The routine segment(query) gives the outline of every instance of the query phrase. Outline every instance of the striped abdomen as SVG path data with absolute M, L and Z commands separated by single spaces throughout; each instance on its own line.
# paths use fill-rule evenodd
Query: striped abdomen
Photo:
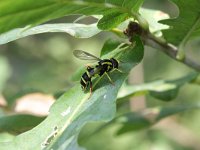
M 84 90 L 89 86 L 87 85 L 91 84 L 91 79 L 95 74 L 95 68 L 88 67 L 86 72 L 82 75 L 80 82 L 82 89 Z

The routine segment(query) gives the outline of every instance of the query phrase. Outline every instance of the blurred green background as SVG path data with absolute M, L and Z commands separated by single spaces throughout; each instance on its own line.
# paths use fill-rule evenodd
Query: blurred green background
M 73 49 L 81 49 L 92 53 L 98 56 L 103 45 L 107 38 L 118 38 L 111 33 L 104 32 L 88 39 L 76 39 L 64 33 L 47 33 L 28 37 L 11 42 L 5 45 L 0 45 L 0 96 L 5 98 L 9 106 L 0 106 L 0 116 L 15 113 L 13 109 L 14 108 L 16 99 L 31 92 L 41 92 L 47 94 L 58 94 L 73 86 L 74 82 L 70 80 L 73 73 L 81 66 L 86 63 L 75 58 L 72 54 Z M 120 135 L 116 135 L 116 131 L 121 126 L 118 124 L 113 124 L 93 135 L 89 135 L 98 128 L 103 123 L 92 123 L 85 126 L 80 135 L 79 141 L 81 145 L 86 147 L 90 150 L 157 150 L 196 150 L 200 149 L 200 132 L 199 132 L 200 118 L 199 120 L 200 110 L 193 110 L 166 119 L 152 127 L 144 130 L 132 132 Z M 158 79 L 174 79 L 183 76 L 192 71 L 186 66 L 171 59 L 167 56 L 157 50 L 145 46 L 145 56 L 142 64 L 132 71 L 129 78 L 131 83 L 136 83 L 149 82 Z M 164 102 L 156 99 L 148 95 L 145 97 L 139 97 L 132 100 L 136 102 L 127 102 L 120 107 L 121 111 L 128 109 L 137 110 L 144 108 L 163 106 L 171 106 L 185 104 L 197 103 L 200 98 L 200 87 L 196 85 L 186 84 L 180 91 L 177 98 L 173 101 L 169 102 Z M 173 17 L 178 14 L 177 8 L 173 4 L 166 0 L 146 0 L 144 6 L 146 8 L 156 9 L 161 10 L 169 14 Z M 199 57 L 200 51 L 198 51 L 200 44 L 198 39 L 190 42 L 187 46 L 189 55 L 194 59 L 200 63 Z M 50 22 L 71 22 L 78 16 L 70 16 L 64 18 L 58 19 Z M 12 136 L 6 133 L 2 133 L 0 137 L 6 138 Z M 89 18 L 82 21 L 84 23 L 89 23 L 93 21 Z M 137 102 L 143 100 L 143 104 Z

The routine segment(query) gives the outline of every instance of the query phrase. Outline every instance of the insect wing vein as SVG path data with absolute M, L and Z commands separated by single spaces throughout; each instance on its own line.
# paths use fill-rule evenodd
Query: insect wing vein
M 100 61 L 101 59 L 87 52 L 80 50 L 74 50 L 73 52 L 74 56 L 80 59 L 85 60 L 95 60 Z

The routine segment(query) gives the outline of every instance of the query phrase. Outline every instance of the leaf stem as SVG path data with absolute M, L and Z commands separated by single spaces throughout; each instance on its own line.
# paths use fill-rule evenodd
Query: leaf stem
M 199 72 L 200 70 L 200 64 L 199 64 L 193 60 L 186 56 L 182 57 L 182 59 L 181 60 L 178 56 L 177 58 L 178 52 L 178 47 L 177 47 L 161 38 L 156 37 L 156 36 L 151 33 L 150 32 L 147 27 L 149 26 L 144 24 L 143 25 L 139 24 L 142 22 L 137 21 L 140 23 L 138 24 L 137 22 L 130 22 L 127 28 L 124 32 L 121 31 L 122 34 L 123 32 L 126 36 L 128 36 L 130 42 L 133 42 L 132 39 L 135 35 L 140 35 L 141 38 L 145 45 L 147 45 L 156 49 L 160 50 L 175 60 L 181 62 Z
M 112 30 L 111 28 L 111 32 L 112 32 L 117 35 L 117 36 L 122 37 L 124 38 L 125 36 L 122 31 L 117 28 L 113 28 Z
M 186 56 L 182 59 L 177 58 L 178 50 L 179 49 L 175 46 L 161 39 L 156 37 L 152 34 L 149 32 L 145 35 L 147 36 L 143 36 L 142 38 L 145 43 L 145 44 L 149 46 L 157 49 L 160 50 L 175 60 L 181 62 L 190 67 L 196 70 L 196 71 L 200 71 L 200 64 L 199 64 Z

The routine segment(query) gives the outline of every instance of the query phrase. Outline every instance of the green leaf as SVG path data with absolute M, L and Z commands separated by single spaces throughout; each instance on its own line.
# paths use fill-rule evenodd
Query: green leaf
M 92 24 L 88 25 L 73 23 L 61 23 L 57 24 L 49 24 L 41 25 L 31 28 L 21 28 L 15 29 L 0 35 L 0 44 L 5 44 L 9 42 L 13 41 L 17 39 L 32 35 L 37 34 L 52 32 L 63 32 L 67 33 L 76 38 L 89 38 L 99 33 L 101 31 L 97 28 L 97 24 Z
M 139 85 L 126 85 L 122 86 L 119 93 L 118 94 L 118 100 L 121 101 L 122 101 L 129 98 L 133 96 L 144 95 L 149 93 L 150 94 L 156 98 L 161 99 L 159 100 L 169 101 L 174 99 L 177 95 L 180 87 L 187 83 L 189 83 L 196 79 L 198 77 L 199 73 L 191 73 L 183 77 L 173 80 L 160 80 L 152 82 Z
M 0 117 L 0 132 L 6 132 L 14 134 L 18 134 L 26 131 L 31 129 L 43 121 L 45 117 L 38 117 L 30 115 L 10 115 L 8 116 L 4 116 Z
M 173 89 L 169 89 L 165 91 L 161 92 L 150 91 L 150 95 L 160 100 L 166 101 L 170 101 L 176 98 L 178 94 L 179 90 L 179 86 L 174 87 Z
M 106 3 L 109 3 L 113 5 L 117 5 L 116 6 L 128 9 L 132 11 L 138 11 L 141 6 L 143 3 L 143 1 L 139 0 L 106 0 Z M 90 1 L 96 2 L 96 0 L 87 0 Z M 101 0 L 101 2 L 105 2 L 105 0 Z
M 100 54 L 100 58 L 102 58 L 109 53 L 113 51 L 115 51 L 114 54 L 117 51 L 122 50 L 122 49 L 127 47 L 128 46 L 124 43 L 120 44 L 120 42 L 116 40 L 110 39 L 108 39 L 105 43 L 102 49 Z M 72 81 L 79 81 L 81 76 L 85 71 L 85 67 L 82 67 L 74 73 L 71 78 Z
M 122 125 L 118 131 L 117 132 L 118 135 L 132 131 L 137 131 L 142 129 L 147 128 L 151 126 L 160 121 L 160 120 L 173 115 L 187 111 L 191 110 L 198 109 L 200 108 L 200 105 L 198 104 L 194 105 L 188 104 L 190 105 L 179 106 L 171 107 L 155 108 L 147 109 L 141 112 L 133 112 L 122 115 L 113 120 L 110 124 L 113 123 L 117 123 Z
M 179 10 L 179 15 L 177 18 L 164 20 L 160 21 L 161 23 L 169 25 L 171 28 L 167 30 L 163 30 L 164 37 L 165 37 L 167 41 L 177 46 L 180 45 L 185 45 L 187 41 L 191 39 L 191 38 L 198 37 L 200 36 L 200 10 L 199 8 L 200 0 L 171 0 L 178 6 Z
M 116 11 L 114 12 L 110 13 L 112 12 L 110 12 L 107 14 L 101 19 L 100 20 L 98 23 L 98 27 L 103 30 L 108 30 L 113 28 L 119 25 L 121 22 L 126 20 L 127 18 L 128 20 L 128 15 L 127 13 L 123 13 Z
M 20 0 L 16 1 L 12 0 L 1 0 L 0 3 L 0 33 L 2 33 L 10 30 L 16 28 L 24 27 L 28 25 L 37 25 L 53 19 L 65 16 L 71 14 L 95 15 L 107 15 L 116 21 L 107 23 L 111 25 L 106 25 L 106 22 L 100 21 L 103 25 L 103 29 L 108 29 L 115 26 L 120 23 L 124 21 L 124 14 L 129 14 L 130 17 L 132 11 L 136 13 L 139 9 L 143 2 L 143 0 L 107 0 L 106 2 L 103 0 L 98 1 L 90 0 L 84 0 L 80 1 L 74 0 L 43 0 L 42 2 L 39 0 Z M 114 13 L 112 18 L 112 12 L 117 12 Z M 116 13 L 120 15 L 116 17 Z M 100 25 L 97 27 L 101 28 L 102 26 Z M 106 21 L 108 19 L 102 19 Z
M 108 121 L 114 118 L 116 110 L 116 99 L 119 88 L 127 77 L 128 73 L 131 69 L 133 67 L 139 63 L 143 57 L 143 46 L 141 41 L 138 36 L 134 39 L 136 40 L 135 46 L 131 45 L 124 50 L 117 49 L 106 55 L 102 58 L 109 58 L 113 57 L 121 51 L 122 55 L 120 56 L 119 60 L 128 60 L 119 67 L 125 73 L 121 73 L 117 71 L 110 73 L 110 75 L 116 86 L 114 86 L 108 82 L 108 79 L 103 76 L 100 82 L 98 82 L 96 86 L 93 87 L 94 91 L 91 97 L 88 91 L 85 94 L 82 90 L 79 84 L 76 85 L 68 91 L 61 96 L 53 105 L 50 110 L 49 116 L 40 124 L 31 130 L 20 135 L 15 137 L 14 139 L 6 143 L 0 143 L 0 147 L 3 149 L 17 149 L 38 150 L 43 148 L 48 149 L 64 150 L 65 149 L 69 150 L 74 149 L 80 149 L 77 144 L 77 137 L 80 130 L 87 122 L 92 121 Z
M 168 19 L 169 17 L 169 15 L 161 11 L 157 10 L 153 10 L 145 8 L 141 8 L 139 11 L 142 17 L 148 21 L 150 32 L 155 33 L 156 33 L 156 35 L 160 36 L 162 35 L 161 30 L 166 29 L 170 28 L 169 27 L 169 26 L 159 23 L 158 21 L 165 19 Z
M 82 67 L 76 71 L 75 70 L 75 74 L 74 72 L 70 79 L 73 81 L 79 81 L 81 76 L 85 71 L 86 67 Z
M 107 54 L 118 47 L 119 44 L 120 46 L 120 42 L 116 40 L 110 39 L 108 40 L 107 40 L 103 47 L 101 51 L 100 57 L 101 57 Z
M 12 140 L 14 137 L 14 135 L 7 133 L 0 133 L 0 142 L 6 142 Z

